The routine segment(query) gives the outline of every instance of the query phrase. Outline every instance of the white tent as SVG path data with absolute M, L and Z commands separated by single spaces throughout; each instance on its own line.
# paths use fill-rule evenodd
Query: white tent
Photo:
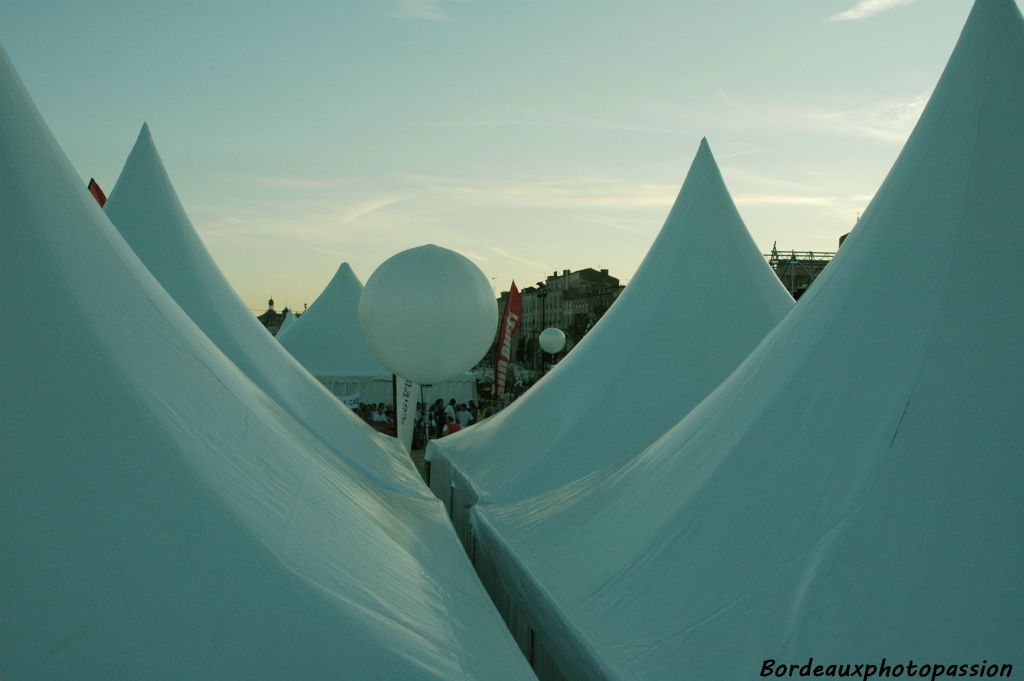
M 7 679 L 431 679 L 530 678 L 530 672 L 471 570 L 437 501 L 388 490 L 335 454 L 242 373 L 199 329 L 150 274 L 92 199 L 28 98 L 4 52 L 0 51 L 0 232 L 0 289 L 13 298 L 35 301 L 16 331 L 0 330 L 3 365 L 0 390 L 0 677 Z M 372 449 L 373 442 L 354 438 L 342 450 Z
M 398 484 L 410 494 L 419 495 L 422 487 L 419 476 L 406 453 L 396 441 L 376 433 L 336 400 L 269 335 L 231 287 L 197 235 L 178 198 L 155 147 L 148 126 L 144 125 L 106 204 L 105 212 L 131 247 L 165 289 L 201 329 L 251 380 L 324 442 L 359 467 L 372 472 L 382 484 Z
M 640 679 L 740 679 L 776 676 L 780 665 L 873 665 L 875 676 L 923 675 L 963 676 L 1021 662 L 1024 619 L 1024 551 L 1021 547 L 1024 465 L 1024 299 L 1021 281 L 1024 238 L 1024 21 L 1013 0 L 978 0 L 949 64 L 904 150 L 841 252 L 796 308 L 718 390 L 639 457 L 570 487 L 512 504 L 475 507 L 479 557 L 485 555 L 491 586 L 508 598 L 547 659 L 558 663 L 541 677 Z
M 304 314 L 302 329 L 296 327 L 289 331 L 282 330 L 278 335 L 279 342 L 314 376 L 340 375 L 376 379 L 386 377 L 390 382 L 390 373 L 372 355 L 363 338 L 355 315 L 362 290 L 362 285 L 347 262 L 343 262 L 325 289 Z
M 283 332 L 287 330 L 290 326 L 297 322 L 298 318 L 294 315 L 290 309 L 286 309 L 284 313 L 284 318 L 280 327 L 277 334 L 279 336 Z
M 732 201 L 706 140 L 702 140 L 688 175 L 657 239 L 629 285 L 605 316 L 563 361 L 513 405 L 462 433 L 431 442 L 426 456 L 431 460 L 431 487 L 448 505 L 458 532 L 468 546 L 467 509 L 482 498 L 513 500 L 576 480 L 610 463 L 638 453 L 680 419 L 723 380 L 792 307 L 793 302 L 756 247 Z
M 372 355 L 362 335 L 358 317 L 358 306 L 363 287 L 347 262 L 343 262 L 328 285 L 303 315 L 300 323 L 285 332 L 278 332 L 278 341 L 311 373 L 336 396 L 358 395 L 361 402 L 369 403 L 392 403 L 392 375 Z M 426 399 L 455 399 L 461 403 L 477 398 L 474 376 L 467 374 L 463 379 L 434 385 L 424 389 Z

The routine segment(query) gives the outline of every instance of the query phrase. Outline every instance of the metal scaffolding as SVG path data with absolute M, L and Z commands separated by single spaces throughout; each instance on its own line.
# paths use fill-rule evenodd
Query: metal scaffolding
M 793 297 L 798 300 L 821 273 L 836 254 L 835 252 L 815 251 L 780 251 L 774 244 L 771 253 L 765 255 L 770 266 Z

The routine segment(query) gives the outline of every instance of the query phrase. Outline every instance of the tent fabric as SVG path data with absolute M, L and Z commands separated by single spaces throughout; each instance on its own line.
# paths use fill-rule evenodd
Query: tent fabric
M 284 314 L 284 318 L 280 327 L 277 335 L 287 330 L 289 326 L 290 326 L 296 322 L 298 318 L 294 315 L 290 309 L 286 309 Z
M 148 125 L 144 125 L 104 208 L 107 215 L 152 274 L 216 346 L 270 397 L 350 463 L 372 473 L 381 485 L 397 486 L 410 495 L 423 494 L 418 473 L 396 440 L 376 433 L 329 394 L 263 327 L 233 290 L 203 244 L 185 212 L 156 149 Z
M 361 402 L 392 404 L 392 374 L 374 358 L 362 336 L 358 315 L 359 302 L 363 287 L 348 263 L 343 262 L 327 286 L 292 329 L 278 333 L 278 341 L 333 394 L 340 397 L 358 394 Z M 476 382 L 473 374 L 466 374 L 461 378 L 424 387 L 424 399 L 430 402 L 439 398 L 445 400 L 454 399 L 462 403 L 477 399 Z
M 6 248 L 0 249 L 0 286 L 9 296 L 36 301 L 15 332 L 0 328 L 3 357 L 0 408 L 0 677 L 7 679 L 430 679 L 531 678 L 531 674 L 474 575 L 437 501 L 378 484 L 378 471 L 366 470 L 337 455 L 228 359 L 157 282 L 98 207 L 44 124 L 0 47 L 0 223 Z M 372 441 L 355 437 L 342 448 L 380 450 Z
M 328 285 L 303 315 L 301 326 L 279 332 L 278 341 L 314 376 L 341 376 L 383 378 L 390 380 L 392 374 L 374 358 L 362 336 L 357 316 L 358 306 L 363 287 L 347 262 L 342 262 Z
M 493 589 L 502 590 L 568 679 L 757 678 L 766 659 L 788 664 L 904 664 L 1018 664 L 1024 632 L 1024 553 L 1020 545 L 1024 380 L 1024 309 L 1020 267 L 1024 254 L 1024 19 L 1013 0 L 978 0 L 938 85 L 899 158 L 838 256 L 792 312 L 712 395 L 638 457 L 559 490 L 504 504 L 481 504 L 474 508 L 478 563 L 485 557 Z
M 613 462 L 638 453 L 679 420 L 725 378 L 793 306 L 793 302 L 754 244 L 731 198 L 706 140 L 702 140 L 684 183 L 662 229 L 632 280 L 605 316 L 553 370 L 512 405 L 470 429 L 430 443 L 426 454 L 431 463 L 431 488 L 446 502 L 460 536 L 469 544 L 467 509 L 482 498 L 509 500 L 529 496 L 571 482 Z

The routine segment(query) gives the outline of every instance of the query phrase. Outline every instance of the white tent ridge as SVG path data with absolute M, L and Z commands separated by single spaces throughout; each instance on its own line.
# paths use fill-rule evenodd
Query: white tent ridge
M 176 193 L 155 146 L 148 125 L 144 125 L 103 210 L 149 270 L 207 336 L 261 389 L 348 462 L 374 475 L 380 484 L 393 486 L 418 497 L 422 492 L 419 476 L 407 455 L 394 441 L 374 432 L 331 396 L 268 334 L 227 282 L 194 229 Z
M 302 329 L 297 326 L 291 330 L 278 332 L 278 341 L 314 376 L 343 375 L 357 377 L 390 379 L 390 373 L 373 357 L 362 336 L 357 319 L 353 315 L 357 309 L 363 286 L 347 262 L 342 262 L 327 286 L 303 315 Z
M 1024 382 L 1024 309 L 1020 266 L 1024 255 L 1024 19 L 1013 0 L 978 0 L 937 88 L 894 167 L 836 259 L 799 304 L 720 388 L 637 458 L 570 486 L 510 504 L 480 504 L 474 508 L 478 570 L 503 595 L 558 669 L 541 671 L 541 678 L 662 679 L 754 678 L 766 659 L 802 664 L 808 660 L 858 663 L 897 657 L 928 663 L 1018 662 L 1024 633 L 1024 555 L 1020 541 Z
M 374 474 L 339 456 L 255 384 L 211 342 L 143 265 L 83 187 L 0 48 L 0 223 L 6 247 L 0 250 L 0 288 L 12 296 L 32 297 L 38 304 L 13 333 L 0 332 L 5 367 L 0 385 L 0 500 L 0 677 L 7 679 L 308 679 L 365 678 L 438 679 L 531 678 L 531 673 L 478 583 L 436 500 L 410 494 L 398 482 L 385 489 Z M 371 441 L 352 441 L 351 448 L 378 449 Z
M 792 307 L 794 302 L 765 262 L 736 209 L 706 140 L 702 140 L 684 183 L 662 229 L 630 284 L 604 317 L 563 361 L 513 405 L 464 433 L 431 442 L 426 456 L 431 462 L 431 488 L 447 504 L 459 535 L 469 547 L 468 509 L 480 499 L 510 500 L 532 495 L 577 480 L 609 464 L 638 453 L 679 420 L 725 378 Z
M 284 313 L 284 318 L 278 331 L 277 336 L 286 331 L 291 326 L 297 322 L 298 318 L 292 313 L 291 309 L 286 309 Z

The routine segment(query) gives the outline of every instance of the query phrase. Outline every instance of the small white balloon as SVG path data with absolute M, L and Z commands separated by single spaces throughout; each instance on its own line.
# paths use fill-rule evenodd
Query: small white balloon
M 539 342 L 543 351 L 550 354 L 554 354 L 560 352 L 564 349 L 566 342 L 566 338 L 563 331 L 554 327 L 543 330 L 539 337 Z
M 432 384 L 456 378 L 474 366 L 488 350 L 497 330 L 498 318 L 497 303 L 489 280 L 475 264 L 456 252 L 433 245 L 425 245 L 395 254 L 379 266 L 366 283 L 359 304 L 359 318 L 364 338 L 372 354 L 385 367 L 398 375 L 421 384 Z

